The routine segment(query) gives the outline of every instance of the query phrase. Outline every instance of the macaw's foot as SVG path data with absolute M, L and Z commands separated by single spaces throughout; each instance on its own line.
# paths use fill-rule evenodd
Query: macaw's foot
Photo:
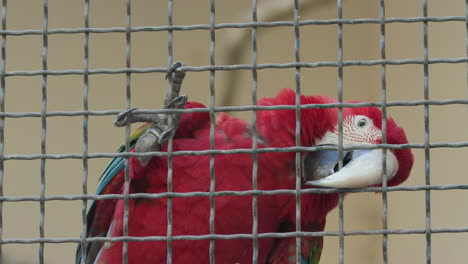
M 119 113 L 114 121 L 114 126 L 121 127 L 127 125 L 128 123 L 145 122 L 153 124 L 152 128 L 148 129 L 142 136 L 140 136 L 135 146 L 135 151 L 139 153 L 159 151 L 161 147 L 176 131 L 183 113 L 164 113 L 160 114 L 144 113 L 135 113 L 136 108 Z M 187 95 L 179 95 L 181 85 L 186 73 L 179 68 L 185 65 L 183 62 L 175 62 L 168 70 L 166 77 L 169 81 L 169 85 L 164 102 L 164 109 L 184 109 L 188 99 Z M 137 157 L 143 167 L 149 161 L 151 157 Z
M 174 135 L 179 123 L 183 113 L 170 113 L 168 114 L 161 114 L 157 115 L 158 122 L 155 122 L 153 127 L 147 130 L 138 140 L 135 146 L 135 151 L 138 153 L 159 151 L 164 143 L 169 140 L 170 137 Z M 171 101 L 165 109 L 184 109 L 188 98 L 185 94 L 181 96 L 178 96 Z M 138 159 L 143 166 L 147 164 L 151 157 L 138 157 Z
M 128 123 L 145 122 L 152 123 L 153 127 L 149 129 L 141 136 L 139 138 L 135 146 L 135 151 L 138 153 L 159 151 L 164 143 L 168 141 L 170 137 L 174 134 L 177 128 L 183 113 L 164 113 L 160 114 L 142 113 L 135 113 L 136 108 L 122 112 L 116 116 L 118 117 L 114 121 L 114 125 L 118 127 L 124 126 Z M 188 95 L 182 95 L 174 98 L 164 109 L 184 109 L 188 99 Z M 151 157 L 137 157 L 143 167 L 148 162 Z

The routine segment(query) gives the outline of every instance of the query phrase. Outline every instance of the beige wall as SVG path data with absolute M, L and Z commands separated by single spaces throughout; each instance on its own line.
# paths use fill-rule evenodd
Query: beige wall
M 454 142 L 467 141 L 468 127 L 466 105 L 430 106 L 431 142 Z M 389 205 L 388 224 L 391 229 L 425 228 L 425 192 L 393 192 L 388 194 Z M 432 228 L 466 227 L 468 222 L 467 191 L 431 191 Z M 429 58 L 447 58 L 466 57 L 466 28 L 464 22 L 429 23 Z M 466 63 L 430 65 L 430 99 L 467 99 L 467 72 Z M 301 58 L 303 62 L 337 61 L 337 25 L 305 26 L 301 28 Z M 81 229 L 81 201 L 51 201 L 46 204 L 45 237 L 56 238 L 78 237 Z M 345 230 L 381 229 L 382 200 L 379 194 L 350 194 L 345 201 Z M 6 202 L 4 206 L 3 238 L 37 238 L 39 234 L 39 204 L 35 202 Z M 344 25 L 344 60 L 375 60 L 380 58 L 379 24 Z M 47 119 L 47 153 L 82 153 L 82 117 L 52 117 Z M 436 184 L 467 184 L 466 162 L 468 149 L 431 149 L 431 183 Z M 47 160 L 46 175 L 46 195 L 74 195 L 82 193 L 82 160 Z M 422 23 L 386 25 L 388 59 L 423 59 Z M 5 154 L 40 154 L 40 118 L 8 118 L 5 129 Z M 112 110 L 125 108 L 125 75 L 90 75 L 89 107 L 93 110 Z M 423 69 L 421 65 L 387 66 L 388 100 L 423 100 Z M 163 67 L 167 65 L 167 32 L 140 32 L 132 34 L 132 66 L 137 68 L 148 67 Z M 5 161 L 4 193 L 8 196 L 38 196 L 40 188 L 39 161 Z M 345 100 L 380 101 L 380 66 L 355 66 L 344 69 Z M 294 33 L 291 27 L 259 29 L 258 46 L 258 63 L 294 61 Z M 6 108 L 8 112 L 39 112 L 41 108 L 41 77 L 7 77 Z M 82 110 L 83 76 L 66 75 L 48 77 L 48 111 L 70 110 Z M 83 69 L 83 34 L 49 35 L 49 70 Z M 120 68 L 125 66 L 125 35 L 120 33 L 90 35 L 90 68 Z M 7 43 L 7 71 L 41 69 L 42 36 L 9 36 Z M 192 66 L 209 65 L 209 33 L 204 30 L 174 32 L 174 57 Z M 156 108 L 161 106 L 166 85 L 162 74 L 132 74 L 132 105 L 141 108 Z M 89 118 L 89 152 L 113 152 L 124 139 L 124 130 L 112 127 L 113 116 L 94 116 Z M 426 254 L 425 235 L 389 235 L 389 259 L 390 263 L 424 263 Z M 432 239 L 432 263 L 466 263 L 467 233 L 433 234 Z M 217 101 L 222 102 L 227 89 L 235 89 L 235 96 L 228 100 L 230 105 L 250 105 L 251 71 L 216 72 Z M 8 30 L 42 29 L 42 1 L 16 0 L 8 2 Z M 351 236 L 345 238 L 345 263 L 382 263 L 381 236 Z M 49 28 L 83 28 L 83 1 L 69 1 L 49 0 Z M 123 27 L 125 23 L 125 1 L 90 1 L 90 27 Z M 337 68 L 301 69 L 302 93 L 337 95 Z M 132 5 L 132 26 L 154 26 L 167 24 L 167 1 L 134 1 Z M 391 107 L 388 112 L 405 128 L 412 143 L 424 143 L 423 106 L 413 107 Z M 180 25 L 209 24 L 209 1 L 179 0 L 174 5 L 174 23 Z M 259 71 L 258 97 L 273 95 L 283 87 L 294 87 L 294 69 L 268 69 Z M 250 1 L 216 1 L 216 23 L 249 21 Z M 183 90 L 194 100 L 209 104 L 209 72 L 189 72 Z M 6 263 L 38 263 L 38 245 L 9 244 L 3 246 Z M 377 18 L 379 14 L 378 0 L 345 1 L 343 12 L 344 18 Z M 393 0 L 386 3 L 387 17 L 413 17 L 422 15 L 421 1 Z M 216 31 L 216 63 L 223 64 L 231 63 L 227 56 L 240 29 L 224 29 Z M 429 1 L 429 16 L 465 16 L 465 1 Z M 332 19 L 337 17 L 335 1 L 317 1 L 301 12 L 301 19 Z M 73 263 L 75 244 L 46 244 L 46 263 Z M 424 184 L 424 150 L 416 149 L 413 175 L 404 185 L 408 186 Z M 109 159 L 91 159 L 89 163 L 88 191 L 93 193 L 98 178 Z M 322 263 L 338 263 L 338 238 L 326 237 Z M 250 39 L 245 39 L 244 52 L 237 58 L 236 63 L 251 63 Z M 328 217 L 327 230 L 338 230 L 338 213 L 336 209 Z M 229 86 L 228 82 L 233 75 L 238 81 L 236 88 Z M 235 114 L 248 119 L 252 114 L 243 112 Z M 291 14 L 281 20 L 292 20 Z M 266 10 L 259 8 L 259 15 Z

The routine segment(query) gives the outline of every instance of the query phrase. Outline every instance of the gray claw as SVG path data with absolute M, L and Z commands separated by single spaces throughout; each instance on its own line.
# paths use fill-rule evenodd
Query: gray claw
M 181 95 L 176 97 L 171 101 L 169 103 L 165 108 L 168 109 L 180 109 L 184 108 L 188 100 L 188 96 L 186 95 Z
M 170 84 L 167 90 L 166 97 L 164 104 L 167 105 L 175 98 L 178 96 L 180 91 L 183 80 L 185 76 L 185 71 L 181 70 L 180 71 L 180 67 L 185 66 L 185 64 L 181 62 L 176 62 L 170 66 L 167 73 L 166 78 L 169 79 Z
M 173 134 L 174 130 L 175 131 L 174 127 L 170 127 L 170 128 L 166 130 L 161 132 L 159 139 L 159 143 L 161 144 L 169 140 L 169 139 Z
M 131 118 L 128 117 L 131 116 L 131 113 L 138 109 L 136 108 L 132 108 L 134 109 L 130 109 L 123 112 L 119 113 L 114 121 L 114 126 L 118 127 L 122 127 L 126 125 L 130 120 L 131 123 Z
M 126 125 L 128 123 L 147 122 L 155 124 L 162 122 L 166 117 L 165 115 L 161 114 L 162 115 L 147 113 L 132 113 L 138 108 L 134 108 L 134 109 L 127 110 L 121 113 L 119 113 L 114 121 L 114 125 L 117 127 L 122 127 Z
M 173 73 L 177 74 L 176 69 L 177 69 L 181 67 L 186 65 L 183 62 L 177 61 L 173 63 L 168 69 L 168 71 L 165 77 L 165 79 L 169 79 L 172 75 Z M 180 71 L 178 71 L 181 73 L 184 73 Z
M 167 141 L 171 135 L 174 130 L 174 128 L 172 127 L 167 127 L 163 125 L 159 124 L 156 124 L 154 128 L 149 129 L 146 133 L 151 134 L 155 137 L 158 143 L 161 144 Z

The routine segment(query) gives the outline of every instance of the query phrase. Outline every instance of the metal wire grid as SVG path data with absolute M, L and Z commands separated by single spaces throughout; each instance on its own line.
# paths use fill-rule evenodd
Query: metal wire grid
M 1 49 L 0 72 L 0 111 L 5 113 L 5 75 L 6 47 L 6 37 L 4 34 L 1 39 L 1 44 L 0 49 Z M 3 197 L 4 195 L 3 189 L 4 169 L 4 162 L 3 158 L 4 154 L 4 125 L 5 117 L 0 117 L 0 196 Z M 6 0 L 2 0 L 2 15 L 1 19 L 2 23 L 2 30 L 6 30 Z M 3 237 L 3 201 L 0 201 L 0 239 L 4 238 Z M 3 248 L 0 244 L 0 256 L 3 256 Z
M 88 75 L 89 68 L 89 34 L 88 32 L 84 34 L 84 54 L 83 71 L 84 69 L 83 80 L 84 84 L 83 89 L 83 108 L 86 112 L 89 108 L 88 100 L 89 90 L 89 73 Z M 83 120 L 83 168 L 82 187 L 82 191 L 84 195 L 88 193 L 87 187 L 88 173 L 89 172 L 88 165 L 88 123 L 89 119 L 87 115 L 83 115 Z M 80 235 L 81 240 L 82 256 L 83 260 L 87 260 L 87 243 L 86 239 L 87 231 L 87 218 L 86 214 L 87 210 L 87 199 L 82 199 L 82 209 L 81 213 L 82 217 L 82 231 Z M 85 0 L 84 5 L 84 25 L 87 29 L 89 26 L 89 0 Z
M 338 20 L 300 20 L 298 0 L 294 0 L 294 21 L 257 22 L 257 0 L 252 0 L 252 22 L 215 24 L 215 1 L 211 0 L 210 25 L 174 26 L 172 22 L 173 0 L 168 0 L 168 25 L 159 27 L 131 27 L 131 0 L 127 0 L 126 28 L 89 28 L 89 0 L 85 0 L 84 17 L 84 28 L 48 30 L 48 0 L 43 1 L 43 30 L 33 30 L 13 31 L 6 29 L 7 0 L 2 0 L 2 14 L 0 80 L 0 183 L 4 182 L 4 160 L 41 160 L 40 169 L 41 183 L 39 196 L 8 197 L 3 195 L 3 184 L 0 184 L 0 214 L 3 207 L 3 202 L 30 201 L 40 201 L 40 237 L 31 239 L 0 239 L 0 245 L 16 243 L 20 244 L 39 243 L 39 261 L 44 264 L 44 243 L 80 243 L 85 249 L 87 241 L 124 241 L 123 258 L 127 264 L 127 241 L 168 241 L 168 264 L 172 261 L 172 240 L 210 240 L 210 262 L 214 263 L 215 241 L 219 239 L 253 239 L 253 262 L 257 264 L 258 248 L 258 239 L 296 237 L 296 257 L 299 257 L 300 239 L 306 236 L 339 236 L 340 263 L 344 263 L 344 236 L 357 235 L 383 235 L 382 245 L 383 261 L 387 263 L 387 234 L 426 234 L 427 263 L 431 263 L 431 233 L 442 233 L 468 232 L 468 228 L 430 228 L 430 190 L 468 189 L 468 185 L 430 185 L 430 148 L 453 148 L 468 147 L 468 142 L 442 143 L 430 143 L 429 124 L 429 105 L 468 104 L 468 100 L 459 99 L 449 100 L 429 100 L 428 88 L 429 64 L 442 63 L 468 63 L 468 57 L 428 59 L 428 22 L 463 21 L 468 24 L 468 4 L 466 16 L 428 17 L 427 0 L 422 0 L 423 17 L 403 18 L 385 18 L 385 0 L 380 0 L 380 15 L 378 19 L 342 19 L 342 0 L 337 1 Z M 88 153 L 88 116 L 116 115 L 120 110 L 104 111 L 89 111 L 88 106 L 88 80 L 90 74 L 126 74 L 126 108 L 131 109 L 131 76 L 135 73 L 166 72 L 167 68 L 131 68 L 131 33 L 142 31 L 168 31 L 168 66 L 173 63 L 172 36 L 174 30 L 210 30 L 210 66 L 182 68 L 187 71 L 210 71 L 210 109 L 170 110 L 143 111 L 153 113 L 209 111 L 211 119 L 210 132 L 210 151 L 172 151 L 172 141 L 169 142 L 168 152 L 130 153 L 129 142 L 130 126 L 126 128 L 126 153 Z M 339 120 L 342 120 L 342 107 L 358 107 L 363 106 L 381 106 L 383 118 L 383 143 L 376 146 L 343 146 L 341 132 L 339 150 L 370 148 L 396 149 L 403 148 L 425 148 L 425 185 L 387 187 L 385 181 L 383 187 L 372 187 L 346 190 L 346 192 L 369 192 L 382 191 L 383 209 L 381 230 L 345 231 L 343 227 L 343 190 L 313 188 L 301 190 L 300 177 L 296 177 L 296 190 L 257 191 L 258 153 L 271 152 L 296 152 L 296 176 L 300 174 L 300 152 L 334 147 L 300 147 L 300 110 L 308 108 L 322 108 L 339 107 Z M 168 189 L 167 193 L 149 194 L 145 193 L 129 194 L 128 166 L 125 167 L 125 191 L 123 195 L 89 195 L 87 189 L 88 159 L 95 158 L 131 157 L 134 156 L 168 156 Z M 128 237 L 128 199 L 133 198 L 164 198 L 168 198 L 168 219 L 167 236 Z M 257 149 L 257 139 L 256 115 L 258 110 L 273 110 L 288 109 L 296 110 L 296 147 L 276 149 L 272 148 Z M 300 196 L 306 193 L 340 193 L 339 210 L 339 231 L 303 232 L 300 226 Z M 390 145 L 386 143 L 386 107 L 424 105 L 425 144 Z M 257 195 L 291 194 L 296 196 L 296 232 L 258 234 Z M 214 143 L 214 114 L 223 111 L 253 111 L 253 141 L 251 149 L 216 150 Z M 426 227 L 419 229 L 387 229 L 387 192 L 424 190 L 426 194 Z M 171 198 L 203 196 L 210 198 L 210 234 L 197 236 L 188 235 L 172 236 L 172 209 Z M 252 196 L 253 223 L 252 234 L 218 235 L 214 230 L 215 209 L 214 198 L 223 195 L 240 196 Z M 124 236 L 109 238 L 86 238 L 86 208 L 88 200 L 125 199 Z M 257 106 L 258 70 L 266 68 L 296 68 L 296 106 Z M 343 103 L 343 68 L 352 65 L 381 65 L 381 102 L 354 104 Z M 339 103 L 323 105 L 299 105 L 300 83 L 300 69 L 315 67 L 338 67 L 338 95 Z M 303 63 L 300 59 L 300 27 L 307 25 L 325 25 L 338 24 L 338 62 Z M 210 155 L 210 193 L 202 192 L 178 193 L 172 192 L 172 157 L 180 155 Z M 424 60 L 409 59 L 403 60 L 387 60 L 385 53 L 385 25 L 389 23 L 408 23 L 423 22 Z M 45 238 L 44 231 L 45 203 L 54 200 L 82 200 L 82 230 L 80 238 Z M 381 60 L 369 61 L 343 61 L 343 24 L 380 23 Z M 4 155 L 4 118 L 19 118 L 23 117 L 40 117 L 42 126 L 41 135 L 41 155 Z M 295 63 L 257 64 L 257 27 L 294 26 Z M 215 155 L 249 153 L 253 155 L 252 191 L 215 191 Z M 45 148 L 48 116 L 78 116 L 83 116 L 83 154 L 48 154 Z M 399 65 L 403 64 L 422 64 L 424 68 L 424 100 L 387 102 L 386 91 L 386 65 Z M 71 159 L 83 159 L 83 178 L 82 183 L 83 195 L 66 196 L 56 195 L 45 196 L 45 164 L 47 159 Z M 252 28 L 252 64 L 236 65 L 216 65 L 214 56 L 215 46 L 215 30 L 223 28 L 246 28 Z M 252 71 L 252 106 L 230 107 L 215 107 L 215 72 L 221 70 L 233 70 L 244 69 Z M 126 34 L 126 69 L 89 69 L 89 33 L 121 32 Z M 7 76 L 27 76 L 42 75 L 42 99 L 41 112 L 10 113 L 5 111 L 5 80 Z M 43 35 L 42 71 L 6 71 L 6 39 L 8 35 Z M 49 70 L 47 66 L 48 34 L 78 34 L 84 33 L 84 61 L 82 70 Z M 83 75 L 83 111 L 63 111 L 47 112 L 47 75 Z M 3 230 L 2 220 L 0 216 L 0 237 Z M 83 250 L 83 261 L 86 257 L 86 250 Z M 341 122 L 338 131 L 343 131 Z
M 424 139 L 425 147 L 425 184 L 430 186 L 430 149 L 428 145 L 430 141 L 429 114 L 429 106 L 425 104 L 424 109 L 424 127 L 425 135 Z M 424 72 L 424 99 L 429 99 L 429 66 L 427 61 L 429 56 L 428 53 L 428 22 L 423 22 L 423 51 L 424 61 L 425 61 L 423 70 Z M 430 225 L 431 221 L 430 208 L 430 191 L 425 191 L 425 199 L 426 219 L 425 223 L 426 243 L 426 262 L 431 264 L 431 234 Z M 428 16 L 427 0 L 423 0 L 422 5 L 423 12 L 423 16 Z M 468 42 L 468 38 L 466 41 Z
M 47 83 L 48 77 L 45 73 L 42 77 L 42 92 L 41 115 L 41 154 L 46 154 L 47 124 L 47 117 L 44 115 L 47 110 Z M 42 158 L 40 164 L 40 184 L 41 182 L 40 191 L 40 212 L 39 231 L 39 235 L 41 239 L 45 237 L 44 227 L 45 213 L 45 202 L 44 200 L 46 184 L 46 174 L 45 170 L 46 164 L 46 159 Z M 44 0 L 43 10 L 44 20 L 43 18 L 42 51 L 42 67 L 44 71 L 48 69 L 47 63 L 48 47 L 48 36 L 47 32 L 48 26 L 48 0 Z M 44 247 L 45 243 L 41 242 L 39 246 L 39 262 L 42 264 L 44 263 Z
M 211 153 L 209 167 L 210 171 L 210 190 L 209 188 L 210 196 L 210 210 L 209 223 L 210 235 L 216 234 L 215 229 L 215 200 L 213 194 L 215 191 L 216 184 L 215 182 L 216 178 L 215 169 L 215 155 Z M 210 70 L 210 102 L 209 106 L 210 122 L 210 150 L 214 150 L 216 148 L 214 139 L 215 135 L 215 114 L 214 109 L 216 100 L 215 87 L 215 70 Z M 215 25 L 216 11 L 215 0 L 210 0 L 210 47 L 209 52 L 210 62 L 210 66 L 216 65 L 215 60 L 215 42 L 216 38 L 214 26 Z M 210 263 L 214 263 L 215 259 L 215 240 L 211 238 L 209 248 L 209 255 Z M 170 255 L 168 255 L 167 260 L 168 263 L 171 263 Z M 171 45 L 173 43 L 168 43 Z M 256 221 L 256 218 L 253 219 Z M 169 244 L 168 249 L 169 251 Z
M 253 246 L 253 263 L 257 263 L 258 257 L 258 201 L 257 196 L 252 196 L 252 208 L 253 224 L 252 228 Z M 257 111 L 252 111 L 252 149 L 253 151 L 257 150 L 258 145 L 257 116 Z M 256 191 L 258 187 L 257 183 L 258 178 L 258 155 L 254 152 L 252 155 L 253 162 L 252 171 L 252 189 Z M 257 106 L 258 73 L 254 66 L 252 72 L 252 104 Z M 257 29 L 255 26 L 252 30 L 252 65 L 255 66 L 257 65 L 257 54 L 258 56 L 257 48 Z M 252 21 L 257 23 L 257 0 L 252 0 Z
M 124 169 L 125 173 L 124 174 L 124 208 L 123 231 L 123 236 L 128 236 L 129 207 L 129 198 L 128 196 L 130 188 L 130 178 L 129 174 L 130 172 L 128 159 L 125 160 Z M 126 0 L 126 33 L 125 31 L 126 38 L 126 67 L 131 67 L 131 33 L 129 29 L 131 25 L 131 0 Z M 131 110 L 131 73 L 126 73 L 126 81 L 125 85 L 126 95 L 126 110 Z M 125 152 L 129 152 L 131 150 L 130 145 L 130 136 L 131 132 L 130 127 L 130 123 L 127 123 L 125 130 Z M 128 260 L 128 241 L 124 241 L 123 246 L 123 263 L 127 264 Z M 170 224 L 168 224 L 168 238 L 170 235 Z M 168 179 L 171 174 L 171 168 L 169 168 L 168 173 Z M 170 183 L 168 181 L 168 191 L 171 191 Z M 82 263 L 85 263 L 86 259 L 83 258 Z M 170 199 L 168 199 L 168 212 Z M 170 142 L 170 149 L 172 146 L 172 142 Z M 171 156 L 168 156 L 168 160 L 170 160 Z M 169 32 L 169 40 L 171 36 Z M 167 242 L 170 244 L 170 241 Z
M 382 64 L 381 67 L 381 82 L 382 122 L 382 143 L 387 143 L 387 137 L 386 133 L 387 125 L 387 114 L 386 109 L 387 98 L 386 83 L 386 65 Z M 387 194 L 386 190 L 387 186 L 387 165 L 386 161 L 387 155 L 387 150 L 383 148 L 382 164 L 383 172 L 384 170 L 382 185 L 383 189 L 382 196 L 382 229 L 388 229 L 387 216 L 387 211 L 388 207 L 387 202 Z M 385 17 L 385 0 L 381 0 L 380 3 L 379 17 L 381 21 L 380 26 L 380 42 L 381 46 L 380 51 L 381 59 L 384 60 L 386 59 L 385 32 L 385 25 L 384 21 Z M 382 241 L 382 252 L 384 264 L 388 262 L 388 250 L 387 245 L 388 239 L 388 235 L 384 233 Z
M 300 191 L 301 187 L 301 153 L 296 151 L 295 160 L 295 175 L 296 181 L 295 185 L 296 189 L 296 193 L 295 197 L 296 201 L 296 232 L 301 232 L 301 195 Z M 296 107 L 295 111 L 296 115 L 296 121 L 295 142 L 296 146 L 301 146 L 301 121 L 300 96 L 301 92 L 300 79 L 301 75 L 300 74 L 300 67 L 296 67 L 295 74 L 295 82 L 296 102 L 295 100 Z M 294 0 L 294 37 L 295 57 L 296 63 L 300 63 L 300 31 L 298 21 L 299 23 L 299 5 L 298 0 Z M 301 255 L 301 237 L 296 237 L 296 244 L 295 253 L 296 263 L 300 263 Z M 344 194 L 340 194 L 341 197 Z

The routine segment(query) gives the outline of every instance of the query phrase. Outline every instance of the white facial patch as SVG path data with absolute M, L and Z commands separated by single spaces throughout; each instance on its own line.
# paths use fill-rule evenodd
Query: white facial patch
M 372 150 L 354 150 L 348 153 L 353 153 L 351 159 L 339 170 L 323 178 L 306 182 L 306 184 L 316 186 L 336 188 L 352 188 L 363 187 L 381 183 L 384 175 L 384 170 L 382 165 L 383 153 L 383 149 L 374 149 Z M 381 141 L 382 134 L 380 129 L 376 127 L 371 119 L 366 116 L 358 115 L 346 117 L 343 121 L 343 145 L 373 145 Z M 388 151 L 386 157 L 386 169 L 387 181 L 395 176 L 398 169 L 398 161 L 392 151 Z M 316 145 L 338 145 L 338 127 L 336 126 L 333 130 L 329 131 L 321 138 L 316 140 Z
M 343 120 L 343 145 L 359 145 L 374 144 L 380 141 L 382 136 L 381 130 L 376 127 L 371 119 L 365 116 L 359 115 L 354 116 L 349 116 Z M 338 145 L 338 125 L 333 130 L 327 131 L 323 137 L 319 139 L 316 139 L 315 145 Z

